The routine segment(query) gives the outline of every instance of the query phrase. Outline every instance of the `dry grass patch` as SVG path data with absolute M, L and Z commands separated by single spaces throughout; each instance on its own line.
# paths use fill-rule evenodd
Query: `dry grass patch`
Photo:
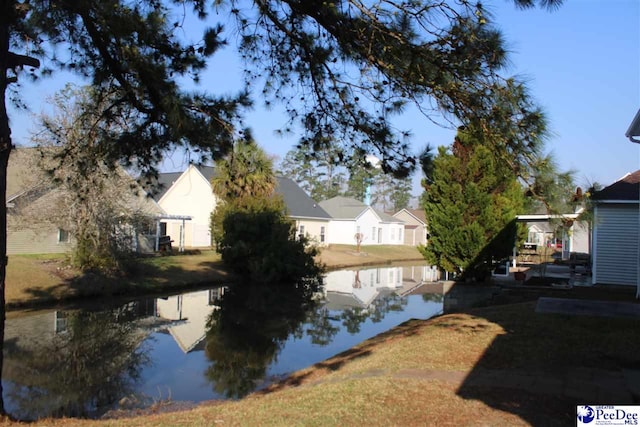
M 320 253 L 316 259 L 321 263 L 332 269 L 357 266 L 376 265 L 380 265 L 393 262 L 412 261 L 417 261 L 424 262 L 424 259 L 416 247 L 401 245 L 380 245 L 362 246 L 358 255 L 356 245 L 337 245 L 333 244 L 321 249 Z
M 94 272 L 83 272 L 70 266 L 67 257 L 63 255 L 13 255 L 7 267 L 6 291 L 7 303 L 10 308 L 48 303 L 75 298 L 107 295 L 156 293 L 165 290 L 210 283 L 215 284 L 229 281 L 229 275 L 223 270 L 219 254 L 212 251 L 199 251 L 189 254 L 181 254 L 136 258 L 131 264 L 130 271 L 125 274 L 108 276 Z

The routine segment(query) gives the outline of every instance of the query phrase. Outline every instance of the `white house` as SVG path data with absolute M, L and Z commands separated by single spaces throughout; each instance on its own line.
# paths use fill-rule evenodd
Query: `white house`
M 363 235 L 362 245 L 402 245 L 404 240 L 404 222 L 399 219 L 375 210 L 371 207 L 355 199 L 340 196 L 318 203 L 331 217 L 329 227 L 331 232 L 327 243 L 338 244 L 347 244 L 352 245 L 356 243 L 355 235 L 359 233 Z
M 393 215 L 394 217 L 403 221 L 404 223 L 404 244 L 406 245 L 413 246 L 426 245 L 427 241 L 427 230 L 426 215 L 424 209 L 402 209 Z
M 573 252 L 582 253 L 590 253 L 589 240 L 589 225 L 587 221 L 578 220 L 580 213 L 555 215 L 520 215 L 518 218 L 530 217 L 531 221 L 527 222 L 528 235 L 526 243 L 540 247 L 546 246 L 561 249 L 568 255 Z M 561 220 L 568 225 L 565 228 L 551 223 L 552 220 Z
M 330 235 L 329 224 L 331 219 L 330 215 L 291 179 L 283 177 L 277 177 L 276 193 L 282 196 L 286 206 L 288 217 L 294 221 L 298 235 L 303 235 L 307 237 L 317 244 L 322 245 L 326 245 L 329 241 Z
M 165 219 L 163 223 L 161 234 L 171 236 L 174 240 L 178 240 L 183 226 L 184 240 L 185 246 L 197 248 L 210 247 L 212 243 L 210 228 L 210 219 L 211 213 L 215 208 L 217 201 L 212 192 L 210 180 L 213 175 L 213 167 L 199 166 L 190 165 L 183 173 L 165 173 L 159 175 L 158 182 L 161 187 L 160 193 L 155 196 L 159 205 L 168 215 L 183 216 L 190 216 L 191 220 L 186 222 L 179 220 Z
M 640 170 L 625 176 L 609 186 L 594 194 L 593 199 L 595 203 L 594 211 L 592 280 L 594 284 L 604 284 L 637 286 L 640 293 L 640 215 L 639 211 L 640 193 Z
M 196 248 L 209 247 L 213 244 L 210 229 L 210 217 L 218 203 L 217 197 L 212 193 L 211 180 L 214 174 L 214 168 L 210 166 L 198 166 L 190 165 L 185 172 L 167 173 L 159 174 L 158 181 L 161 191 L 154 196 L 168 216 L 187 216 L 192 219 L 186 222 L 180 219 L 163 219 L 161 234 L 171 236 L 173 240 L 177 241 L 182 230 L 184 234 L 184 246 Z M 287 208 L 287 214 L 295 223 L 298 234 L 302 234 L 319 244 L 324 244 L 328 241 L 330 216 L 293 181 L 283 177 L 277 177 L 276 193 L 282 197 Z

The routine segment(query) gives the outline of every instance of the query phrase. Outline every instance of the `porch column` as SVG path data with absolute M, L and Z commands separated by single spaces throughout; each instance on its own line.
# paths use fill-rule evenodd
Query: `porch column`
M 184 252 L 185 229 L 185 220 L 183 217 L 181 227 L 180 226 L 179 246 L 179 252 Z
M 156 252 L 159 251 L 159 241 L 161 228 L 160 225 L 160 219 L 156 219 L 156 226 L 155 245 L 155 250 Z

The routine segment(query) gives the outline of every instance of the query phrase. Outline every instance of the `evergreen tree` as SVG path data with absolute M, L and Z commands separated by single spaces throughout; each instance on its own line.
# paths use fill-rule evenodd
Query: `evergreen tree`
M 288 152 L 281 163 L 278 173 L 295 181 L 312 199 L 319 201 L 332 198 L 341 194 L 345 179 L 344 172 L 344 167 L 338 166 L 341 160 L 333 146 L 320 147 L 319 151 L 311 151 L 310 146 L 302 145 Z
M 373 184 L 376 176 L 380 173 L 380 171 L 369 166 L 366 166 L 359 162 L 355 162 L 348 167 L 349 177 L 347 183 L 347 189 L 345 193 L 346 196 L 364 202 L 368 193 L 372 191 Z
M 408 207 L 411 197 L 411 193 L 412 185 L 410 177 L 402 178 L 395 178 L 394 175 L 381 173 L 376 176 L 372 192 L 372 205 L 386 212 L 392 211 L 396 212 L 404 208 Z
M 515 216 L 521 212 L 525 202 L 524 191 L 510 167 L 504 163 L 484 144 L 469 133 L 460 130 L 450 150 L 441 146 L 438 154 L 433 160 L 433 175 L 425 186 L 422 202 L 427 217 L 430 237 L 427 246 L 420 248 L 428 261 L 450 272 L 463 273 L 465 277 L 483 276 L 487 273 L 492 260 L 498 260 L 511 254 L 517 231 Z

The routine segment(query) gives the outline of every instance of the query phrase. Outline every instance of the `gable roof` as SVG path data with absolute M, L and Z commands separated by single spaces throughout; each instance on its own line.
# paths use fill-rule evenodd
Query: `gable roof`
M 276 177 L 277 180 L 275 192 L 281 195 L 288 209 L 288 213 L 290 217 L 303 218 L 309 218 L 329 220 L 331 216 L 303 190 L 291 179 L 284 177 Z
M 276 193 L 281 195 L 289 212 L 289 216 L 297 218 L 324 219 L 328 220 L 332 217 L 312 199 L 291 179 L 284 177 L 276 177 Z M 157 180 L 152 186 L 157 190 L 153 197 L 157 201 L 161 200 L 162 198 L 169 190 L 189 169 L 188 167 L 185 171 L 181 172 L 160 173 Z M 195 167 L 206 180 L 210 184 L 215 171 L 214 166 L 190 165 Z
M 403 212 L 407 213 L 418 221 L 425 225 L 426 225 L 426 214 L 424 209 L 410 209 L 404 208 L 392 215 L 395 217 L 399 214 Z
M 605 201 L 631 201 L 638 202 L 640 197 L 640 170 L 626 175 L 614 183 L 595 193 L 593 197 L 594 200 Z
M 184 171 L 178 172 L 159 173 L 157 179 L 147 183 L 145 190 L 151 194 L 155 201 L 159 201 L 175 183 L 181 176 L 189 170 L 189 166 Z M 204 177 L 210 183 L 214 173 L 214 166 L 194 165 L 189 165 L 195 167 Z
M 34 173 L 33 169 L 37 164 L 37 160 L 39 156 L 39 151 L 35 148 L 14 148 L 10 154 L 9 161 L 7 168 L 7 177 L 6 202 L 13 200 L 18 196 L 38 187 L 46 187 L 43 182 L 37 179 L 42 174 Z
M 365 211 L 370 207 L 362 202 L 355 199 L 341 196 L 339 196 L 320 202 L 319 205 L 334 219 L 355 219 L 361 215 Z
M 45 172 L 41 162 L 49 162 L 50 158 L 46 156 L 55 152 L 56 148 L 43 152 L 42 148 L 34 147 L 14 148 L 9 160 L 7 171 L 7 188 L 6 201 L 7 205 L 15 206 L 15 203 L 20 203 L 24 206 L 28 205 L 35 209 L 50 209 L 53 204 L 69 195 L 69 190 L 55 183 Z M 123 167 L 117 166 L 110 176 L 112 177 L 111 181 L 124 196 L 120 206 L 142 214 L 155 215 L 164 213 L 164 211 L 130 175 Z M 131 191 L 122 191 L 126 188 Z

